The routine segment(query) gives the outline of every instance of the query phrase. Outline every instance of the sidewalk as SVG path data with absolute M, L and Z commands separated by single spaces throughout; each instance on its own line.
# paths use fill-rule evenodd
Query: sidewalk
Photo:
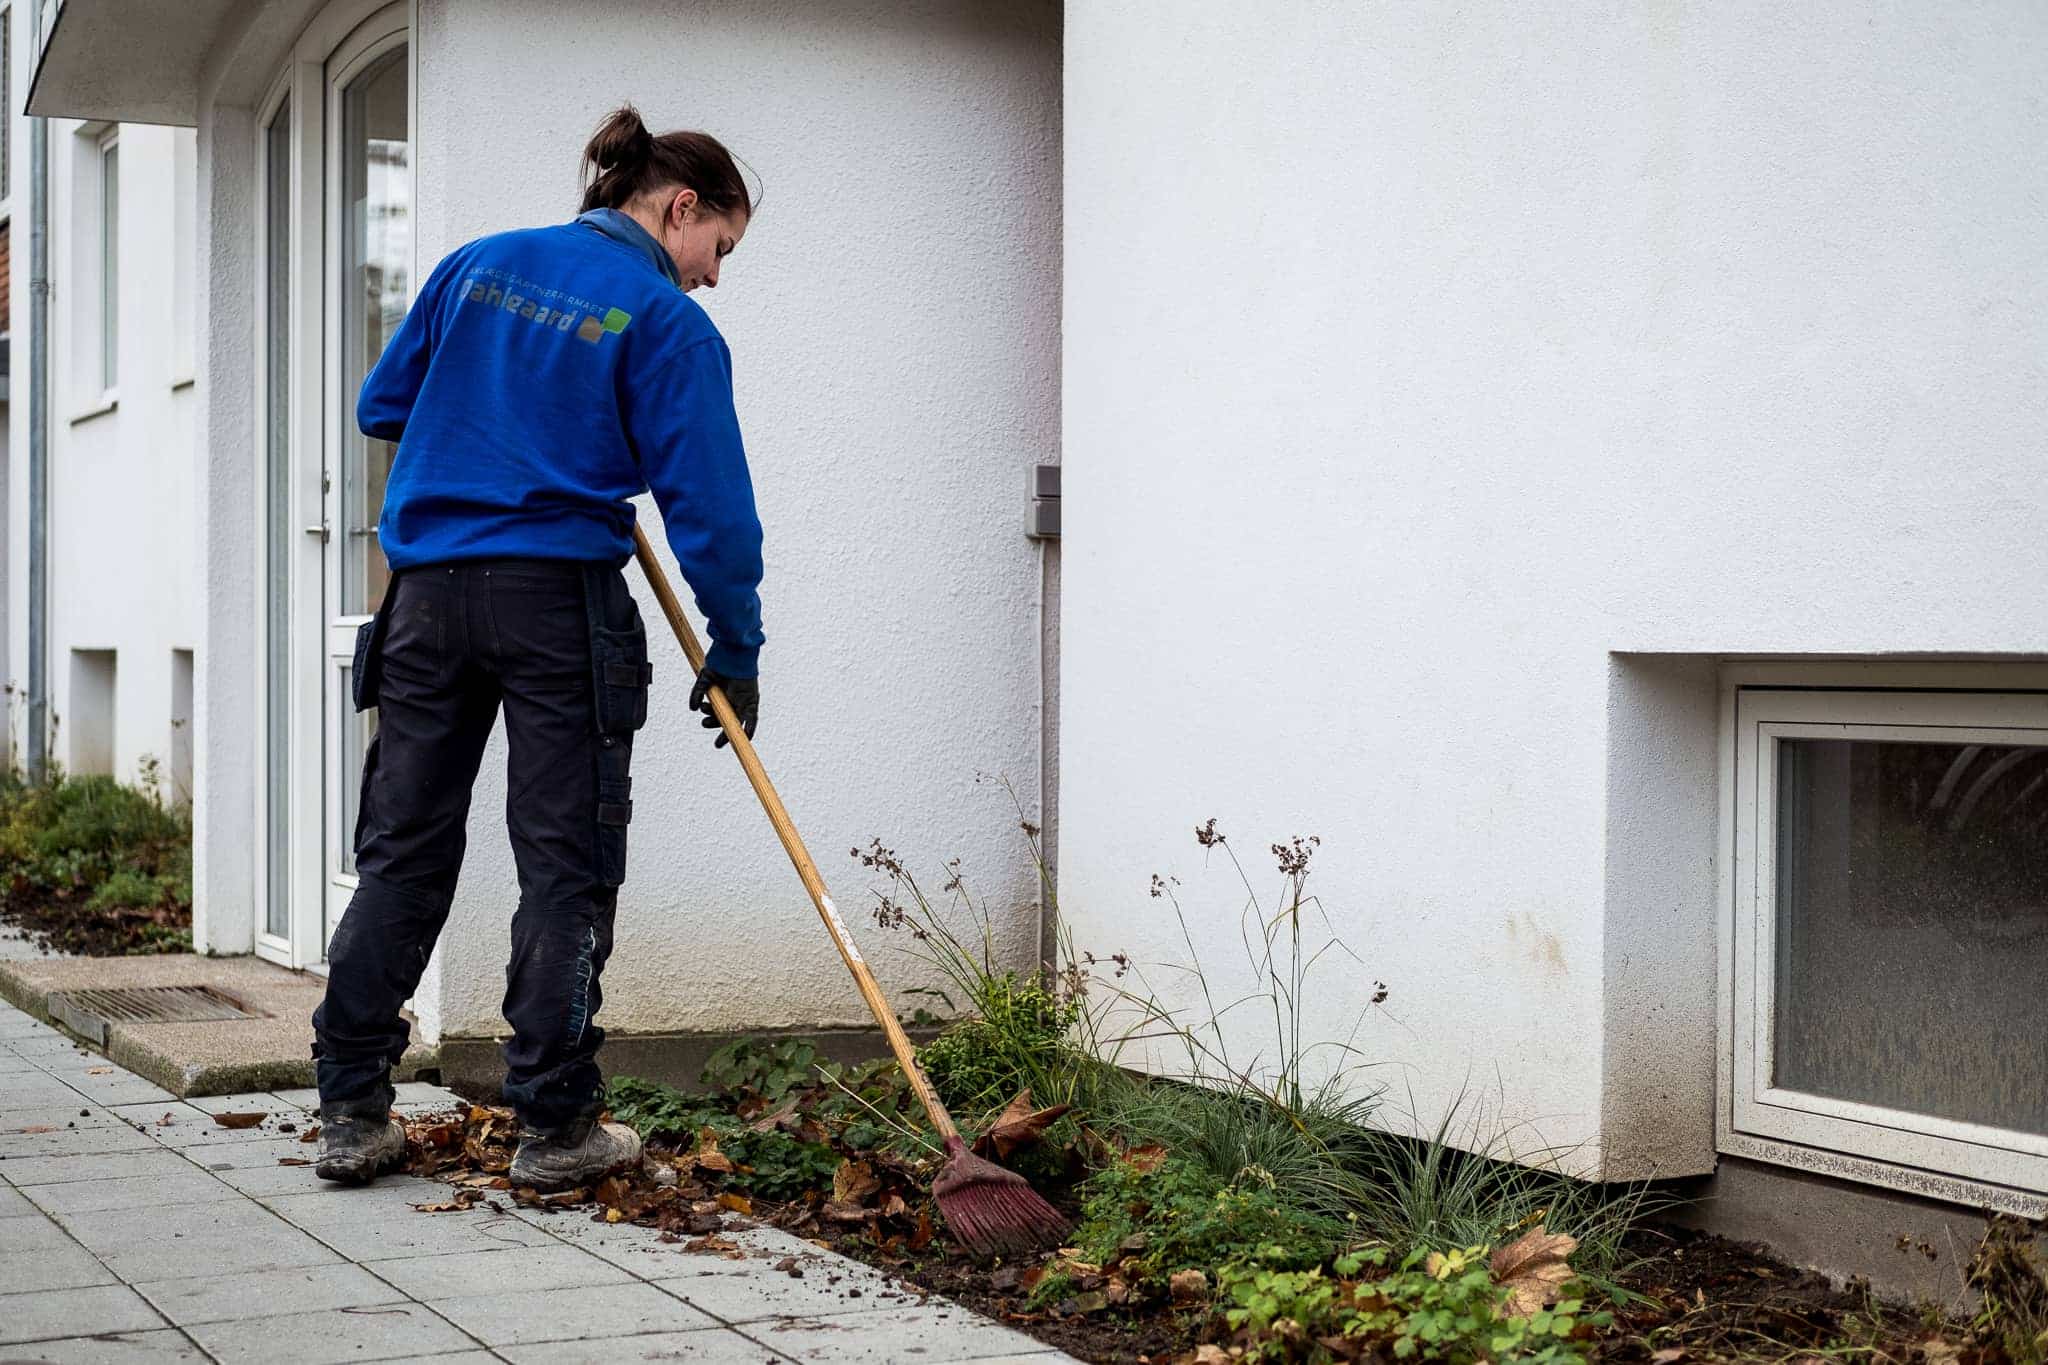
M 743 1261 L 687 1251 L 647 1228 L 591 1222 L 589 1211 L 543 1212 L 513 1205 L 429 1214 L 412 1207 L 449 1199 L 450 1185 L 395 1175 L 358 1190 L 326 1184 L 303 1165 L 318 1149 L 298 1139 L 315 1121 L 310 1092 L 290 1091 L 181 1101 L 10 1006 L 0 1005 L 0 1359 L 7 1362 L 334 1361 L 541 1362 L 975 1362 L 1050 1365 L 1072 1359 L 1027 1337 L 778 1230 L 734 1221 L 724 1235 L 749 1253 Z M 433 1112 L 462 1102 L 439 1087 L 411 1084 L 400 1088 L 400 1109 Z M 213 1113 L 264 1112 L 257 1127 L 223 1128 Z

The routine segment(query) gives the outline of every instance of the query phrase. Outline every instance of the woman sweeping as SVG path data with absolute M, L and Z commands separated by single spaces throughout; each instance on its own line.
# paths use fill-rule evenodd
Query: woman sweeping
M 393 577 L 377 615 L 360 633 L 354 674 L 357 708 L 378 707 L 378 729 L 366 758 L 354 848 L 360 883 L 331 941 L 327 993 L 313 1017 L 323 1145 L 316 1172 L 330 1181 L 365 1182 L 403 1159 L 403 1130 L 391 1117 L 391 1072 L 409 1038 L 400 1008 L 415 990 L 448 913 L 463 854 L 472 784 L 501 705 L 508 746 L 506 819 L 520 882 L 503 1010 L 511 1029 L 503 1093 L 523 1124 L 510 1179 L 543 1190 L 579 1185 L 639 1159 L 639 1138 L 621 1124 L 600 1124 L 600 985 L 625 868 L 633 733 L 645 722 L 650 674 L 644 627 L 621 571 L 633 548 L 634 496 L 650 489 L 713 641 L 689 702 L 713 729 L 708 690 L 720 686 L 751 737 L 758 713 L 761 532 L 734 408 L 728 348 L 690 291 L 717 286 L 722 262 L 745 236 L 753 205 L 729 152 L 703 132 L 650 133 L 630 106 L 608 117 L 586 148 L 584 210 L 571 223 L 493 235 L 460 247 L 437 266 L 360 392 L 356 421 L 365 435 L 398 443 L 378 529 Z

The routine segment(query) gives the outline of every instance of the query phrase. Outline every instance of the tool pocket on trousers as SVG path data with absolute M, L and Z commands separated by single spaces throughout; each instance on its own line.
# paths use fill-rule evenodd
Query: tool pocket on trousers
M 648 712 L 648 693 L 652 678 L 644 630 L 622 631 L 599 629 L 592 633 L 592 649 L 597 728 L 600 735 L 617 736 L 630 735 L 645 725 Z
M 598 797 L 596 824 L 599 881 L 614 888 L 624 882 L 628 827 L 632 817 L 629 743 L 608 735 L 600 739 L 598 751 Z
M 378 704 L 380 660 L 384 618 L 382 612 L 361 625 L 356 634 L 350 678 L 354 711 L 363 712 Z

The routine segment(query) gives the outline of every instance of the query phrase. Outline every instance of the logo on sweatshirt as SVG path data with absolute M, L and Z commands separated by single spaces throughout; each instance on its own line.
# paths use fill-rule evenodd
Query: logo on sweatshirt
M 607 308 L 553 289 L 547 289 L 510 276 L 503 285 L 488 277 L 503 275 L 497 270 L 487 270 L 471 276 L 464 284 L 463 301 L 507 312 L 560 333 L 572 333 L 586 343 L 597 344 L 606 336 L 623 332 L 631 321 L 631 315 L 615 307 Z

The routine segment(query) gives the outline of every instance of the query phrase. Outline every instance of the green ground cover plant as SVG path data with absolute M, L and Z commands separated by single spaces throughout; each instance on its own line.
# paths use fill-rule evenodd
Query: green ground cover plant
M 164 801 L 157 765 L 145 762 L 140 783 L 129 786 L 103 775 L 69 776 L 54 771 L 46 781 L 31 782 L 15 771 L 0 779 L 0 919 L 14 924 L 58 951 L 100 955 L 191 951 L 191 824 L 189 808 Z

